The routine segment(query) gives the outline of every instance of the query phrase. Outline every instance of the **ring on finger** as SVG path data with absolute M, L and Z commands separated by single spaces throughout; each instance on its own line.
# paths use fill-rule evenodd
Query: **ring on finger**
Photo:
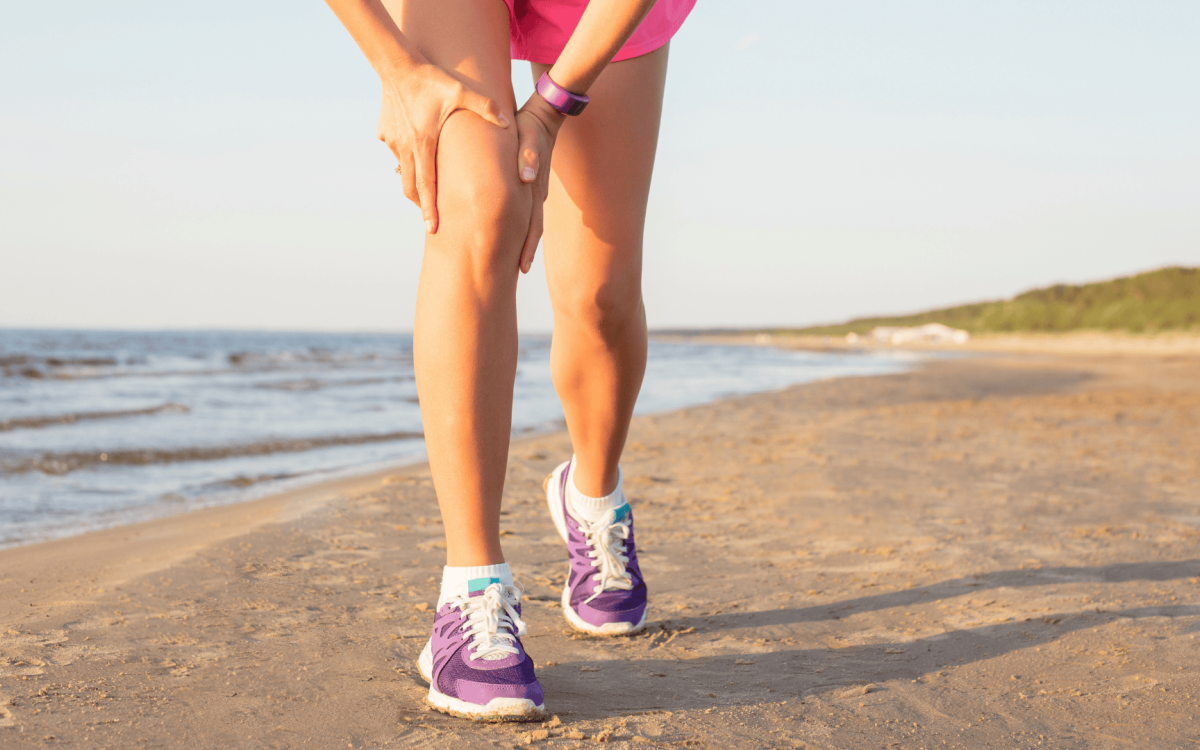
M 401 174 L 401 166 L 397 165 L 394 170 L 396 174 Z

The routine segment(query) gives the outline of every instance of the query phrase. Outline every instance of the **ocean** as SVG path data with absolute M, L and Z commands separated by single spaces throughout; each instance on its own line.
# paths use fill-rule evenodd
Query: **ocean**
M 423 459 L 425 453 L 413 373 L 411 335 L 272 332 L 159 332 L 0 330 L 0 547 L 14 546 L 265 495 L 297 485 Z M 883 374 L 911 367 L 913 354 L 840 354 L 787 351 L 773 348 L 651 342 L 649 366 L 636 410 L 640 414 L 666 411 L 734 395 L 782 388 L 797 383 L 840 376 Z M 514 400 L 513 436 L 562 428 L 562 413 L 550 379 L 549 337 L 522 336 Z

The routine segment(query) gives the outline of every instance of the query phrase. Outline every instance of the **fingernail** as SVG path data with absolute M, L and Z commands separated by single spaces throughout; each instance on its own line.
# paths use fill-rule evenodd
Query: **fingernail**
M 507 128 L 510 124 L 509 120 L 505 114 L 501 113 L 498 118 L 501 122 L 502 126 Z
M 430 219 L 426 219 L 425 223 L 428 233 L 434 233 L 434 222 Z
M 528 181 L 532 181 L 536 176 L 536 172 L 534 168 L 527 166 L 522 169 L 522 176 L 524 180 Z

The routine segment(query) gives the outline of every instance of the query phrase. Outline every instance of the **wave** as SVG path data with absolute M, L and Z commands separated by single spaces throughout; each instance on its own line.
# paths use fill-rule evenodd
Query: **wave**
M 153 407 L 131 410 L 82 412 L 17 418 L 0 421 L 0 432 L 21 429 L 39 428 L 92 420 L 115 419 L 151 415 L 163 413 L 175 413 L 184 414 L 192 412 L 189 406 L 170 402 Z
M 228 479 L 214 482 L 205 485 L 206 489 L 242 489 L 266 482 L 270 482 L 299 477 L 302 473 L 292 472 L 264 474 L 249 476 L 241 475 Z
M 424 438 L 422 432 L 392 432 L 394 433 L 270 440 L 238 445 L 191 447 L 175 449 L 130 449 L 107 452 L 69 452 L 42 454 L 37 456 L 11 459 L 0 463 L 0 470 L 12 473 L 25 473 L 35 471 L 51 475 L 62 475 L 100 464 L 109 464 L 133 466 L 216 460 L 281 453 L 300 452 L 323 448 Z
M 237 367 L 254 366 L 276 367 L 280 365 L 289 366 L 298 363 L 318 363 L 332 365 L 346 365 L 366 363 L 394 362 L 412 364 L 411 352 L 397 351 L 382 352 L 376 351 L 335 351 L 319 347 L 311 347 L 306 349 L 296 349 L 280 351 L 241 351 L 229 353 L 226 358 L 230 365 Z
M 287 391 L 312 391 L 334 387 L 352 387 L 390 383 L 412 382 L 415 376 L 407 375 L 388 377 L 377 377 L 350 379 L 327 379 L 311 378 L 270 382 L 257 384 L 253 387 L 261 389 Z
M 93 367 L 114 366 L 118 363 L 115 358 L 107 357 L 93 357 L 73 358 L 57 357 L 35 358 L 24 355 L 5 355 L 0 357 L 0 367 L 6 367 L 32 364 L 39 360 L 49 367 L 83 366 Z
M 70 377 L 72 373 L 68 368 L 85 368 L 77 372 L 89 373 L 95 372 L 95 368 L 108 368 L 115 367 L 119 364 L 117 359 L 110 357 L 33 357 L 26 355 L 0 355 L 0 373 L 7 377 L 22 377 L 32 379 Z
M 224 354 L 213 352 L 203 357 L 187 357 L 176 355 L 158 359 L 152 354 L 119 357 L 105 356 L 38 356 L 26 354 L 0 353 L 0 377 L 60 380 L 91 380 L 121 377 L 136 377 L 217 376 L 267 373 L 316 368 L 334 371 L 357 367 L 398 369 L 412 371 L 412 353 L 405 351 L 336 352 L 313 347 L 313 349 L 264 352 L 243 351 Z
M 223 376 L 274 373 L 296 369 L 296 364 L 282 361 L 277 363 L 260 363 L 227 367 L 152 369 L 140 365 L 123 368 L 103 369 L 57 370 L 53 368 L 40 368 L 33 365 L 6 367 L 0 368 L 0 374 L 6 377 L 71 381 L 105 380 L 119 378 L 132 378 L 145 379 L 154 378 Z M 376 367 L 391 366 L 411 373 L 412 361 L 397 360 L 384 362 L 374 361 L 365 363 Z M 412 375 L 381 378 L 377 382 L 401 382 L 414 380 Z M 358 363 L 331 365 L 320 363 L 326 367 L 326 371 L 336 371 L 352 366 Z M 364 378 L 360 383 L 347 384 L 369 384 L 376 381 Z

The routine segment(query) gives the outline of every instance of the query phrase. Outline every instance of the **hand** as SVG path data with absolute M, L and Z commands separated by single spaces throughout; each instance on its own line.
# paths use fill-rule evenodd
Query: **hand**
M 395 75 L 383 77 L 381 112 L 378 125 L 378 138 L 387 144 L 398 161 L 405 196 L 420 207 L 428 233 L 436 233 L 438 225 L 436 202 L 436 152 L 441 129 L 452 112 L 465 108 L 499 127 L 508 128 L 509 122 L 495 101 L 472 90 L 437 66 L 427 62 L 422 62 Z
M 565 118 L 546 103 L 538 94 L 534 93 L 516 115 L 519 145 L 518 152 L 518 174 L 522 182 L 532 185 L 533 201 L 529 230 L 520 257 L 519 267 L 522 273 L 529 273 L 543 230 L 543 204 L 547 196 L 551 157 L 558 131 Z

